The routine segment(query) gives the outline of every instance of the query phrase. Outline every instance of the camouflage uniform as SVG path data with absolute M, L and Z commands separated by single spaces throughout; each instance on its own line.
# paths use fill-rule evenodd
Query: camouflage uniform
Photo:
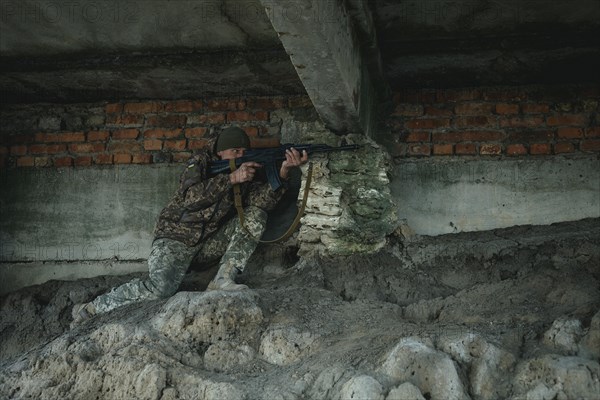
M 216 159 L 210 152 L 204 151 L 192 158 L 180 179 L 180 187 L 160 214 L 155 230 L 155 238 L 148 261 L 149 275 L 145 280 L 135 279 L 114 289 L 91 302 L 94 312 L 103 313 L 118 307 L 142 300 L 164 298 L 169 297 L 176 292 L 191 262 L 195 258 L 200 261 L 212 261 L 221 257 L 220 267 L 242 271 L 257 245 L 258 240 L 264 231 L 267 217 L 266 210 L 272 209 L 282 197 L 285 189 L 273 192 L 267 183 L 259 182 L 249 182 L 241 185 L 244 202 L 245 218 L 245 225 L 249 232 L 242 228 L 234 212 L 233 193 L 228 174 L 221 174 L 213 177 L 207 176 L 207 164 L 212 159 Z

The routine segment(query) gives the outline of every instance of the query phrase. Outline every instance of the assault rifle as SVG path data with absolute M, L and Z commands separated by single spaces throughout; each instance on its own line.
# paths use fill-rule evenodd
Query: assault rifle
M 243 163 L 251 161 L 261 164 L 265 169 L 267 179 L 271 187 L 274 191 L 281 187 L 281 183 L 277 163 L 286 159 L 285 155 L 287 149 L 294 148 L 301 153 L 306 150 L 309 155 L 316 153 L 327 153 L 337 151 L 346 151 L 359 149 L 360 145 L 344 145 L 337 147 L 321 144 L 284 144 L 278 147 L 251 149 L 245 151 L 244 156 L 235 159 L 235 164 L 236 168 L 240 167 Z M 210 163 L 208 170 L 209 174 L 215 175 L 220 173 L 231 172 L 229 160 L 222 160 Z

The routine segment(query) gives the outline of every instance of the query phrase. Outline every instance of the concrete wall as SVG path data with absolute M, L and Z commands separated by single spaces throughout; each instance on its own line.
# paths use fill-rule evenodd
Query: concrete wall
M 162 164 L 149 166 L 136 165 L 62 169 L 16 169 L 4 171 L 1 176 L 0 207 L 0 294 L 52 279 L 74 279 L 109 274 L 122 274 L 146 270 L 145 260 L 149 254 L 154 224 L 160 211 L 176 187 L 181 165 Z M 491 160 L 471 159 L 405 159 L 393 171 L 390 187 L 400 218 L 405 219 L 418 234 L 433 235 L 455 232 L 484 230 L 526 224 L 544 225 L 556 222 L 600 217 L 600 159 L 589 156 L 572 158 L 560 157 L 533 159 Z
M 392 194 L 397 203 L 399 218 L 407 220 L 410 227 L 418 234 L 433 235 L 456 232 L 487 230 L 518 225 L 543 225 L 558 222 L 600 217 L 600 160 L 594 156 L 571 158 L 555 156 L 551 158 L 496 160 L 437 159 L 433 160 L 406 159 L 396 166 L 391 185 Z
M 1 178 L 0 204 L 2 217 L 0 223 L 0 292 L 10 291 L 19 286 L 40 283 L 50 279 L 68 279 L 114 273 L 125 273 L 146 269 L 144 261 L 148 256 L 152 239 L 152 231 L 158 214 L 176 187 L 182 166 L 162 164 L 158 166 L 142 166 L 138 165 L 63 169 L 16 169 L 3 171 Z

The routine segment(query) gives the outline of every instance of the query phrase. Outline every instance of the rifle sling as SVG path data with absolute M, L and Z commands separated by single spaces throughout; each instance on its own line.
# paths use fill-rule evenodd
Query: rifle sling
M 303 197 L 301 205 L 294 220 L 286 232 L 280 237 L 276 239 L 266 241 L 255 238 L 245 225 L 245 219 L 244 215 L 240 185 L 235 183 L 233 186 L 234 198 L 234 202 L 241 225 L 248 235 L 260 243 L 264 243 L 271 244 L 286 240 L 291 236 L 298 226 L 305 210 L 312 178 L 312 162 L 309 162 Z M 229 162 L 231 172 L 233 172 L 237 169 L 235 159 L 231 159 Z

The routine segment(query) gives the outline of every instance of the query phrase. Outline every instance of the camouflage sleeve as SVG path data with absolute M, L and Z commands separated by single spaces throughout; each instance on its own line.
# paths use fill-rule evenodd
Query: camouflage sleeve
M 273 191 L 268 183 L 253 183 L 250 189 L 249 197 L 248 198 L 249 204 L 260 208 L 266 211 L 272 210 L 282 198 L 287 189 L 287 182 L 282 181 L 283 186 L 276 191 Z
M 184 207 L 189 210 L 204 208 L 216 203 L 219 199 L 228 194 L 232 187 L 228 174 L 220 174 L 213 177 L 202 180 L 189 187 L 185 192 L 183 203 Z
M 179 194 L 181 199 L 181 205 L 188 210 L 197 210 L 209 207 L 214 204 L 231 190 L 231 185 L 228 174 L 220 174 L 213 177 L 207 176 L 207 171 L 210 155 L 207 151 L 202 151 L 192 157 L 188 162 L 188 166 L 183 172 L 180 178 Z

